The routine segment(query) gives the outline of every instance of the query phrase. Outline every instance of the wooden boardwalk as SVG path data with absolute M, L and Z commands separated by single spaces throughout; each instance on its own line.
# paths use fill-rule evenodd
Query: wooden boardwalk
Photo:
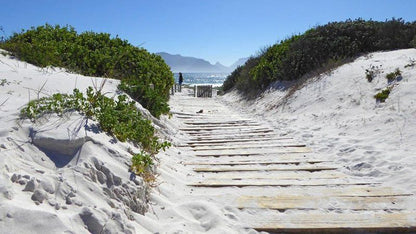
M 192 196 L 201 196 L 201 199 L 208 198 L 214 201 L 216 196 L 227 201 L 227 206 L 234 207 L 244 211 L 240 221 L 247 227 L 261 231 L 278 232 L 319 233 L 323 232 L 340 233 L 363 232 L 390 233 L 416 232 L 416 224 L 415 195 L 375 182 L 370 179 L 353 177 L 345 174 L 338 168 L 343 167 L 330 159 L 314 153 L 308 146 L 296 141 L 289 136 L 281 136 L 278 131 L 263 123 L 231 110 L 215 99 L 198 99 L 181 95 L 181 106 L 172 106 L 173 116 L 181 122 L 179 131 L 186 135 L 188 140 L 178 147 L 191 152 L 192 157 L 184 164 L 192 170 L 196 179 L 186 184 L 195 190 Z

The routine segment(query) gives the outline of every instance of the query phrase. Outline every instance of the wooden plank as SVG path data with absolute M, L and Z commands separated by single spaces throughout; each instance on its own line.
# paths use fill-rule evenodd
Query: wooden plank
M 294 180 L 317 179 L 341 179 L 346 178 L 345 174 L 335 171 L 321 171 L 317 172 L 299 171 L 273 171 L 266 173 L 262 171 L 255 171 L 251 172 L 243 172 L 245 173 L 238 172 L 234 172 L 214 173 L 204 174 L 204 179 L 221 179 L 236 180 L 251 179 L 255 180 L 259 179 L 260 180 L 264 179 L 277 180 Z
M 299 155 L 303 155 L 309 152 L 283 152 L 263 153 L 254 153 L 248 152 L 250 153 L 244 153 L 239 152 L 235 153 L 231 153 L 221 154 L 223 153 L 217 154 L 213 153 L 209 154 L 195 154 L 196 157 L 211 157 L 215 158 L 228 157 L 254 157 L 252 156 L 261 157 L 266 157 L 275 156 L 279 157 L 281 155 L 294 155 L 298 154 Z
M 295 153 L 293 154 L 280 154 L 258 155 L 254 155 L 257 157 L 243 156 L 232 156 L 226 157 L 228 156 L 218 157 L 199 157 L 192 161 L 189 161 L 190 163 L 195 162 L 195 163 L 202 162 L 208 162 L 206 163 L 213 162 L 223 163 L 234 162 L 267 162 L 292 161 L 305 162 L 309 160 L 311 161 L 316 160 L 328 161 L 329 162 L 333 160 L 324 157 L 308 154 Z
M 338 169 L 338 167 L 332 166 L 324 166 L 318 165 L 320 166 L 312 165 L 302 165 L 300 166 L 279 166 L 281 167 L 273 166 L 256 166 L 258 167 L 250 166 L 252 167 L 244 166 L 233 166 L 229 167 L 223 166 L 203 167 L 195 168 L 193 170 L 196 172 L 221 172 L 242 171 L 306 171 L 313 172 L 317 171 L 336 170 Z
M 249 146 L 270 145 L 272 144 L 277 145 L 293 145 L 297 143 L 292 140 L 269 141 L 265 140 L 265 141 L 260 140 L 256 141 L 250 140 L 246 140 L 248 141 L 243 141 L 239 142 L 235 141 L 236 142 L 213 143 L 203 143 L 199 144 L 199 143 L 188 144 L 186 143 L 179 146 L 184 147 L 196 148 L 203 147 L 224 147 L 231 146 L 229 147 L 245 146 Z
M 250 130 L 271 130 L 268 128 L 264 128 L 266 127 L 259 128 L 262 126 L 260 125 L 247 125 L 243 126 L 213 126 L 189 127 L 181 128 L 178 130 L 189 132 L 202 132 L 206 131 L 219 132 L 217 131 L 226 132 L 232 132 L 236 131 L 239 132 L 243 130 L 247 131 Z
M 206 141 L 215 140 L 221 140 L 244 139 L 255 139 L 270 138 L 279 139 L 279 138 L 275 136 L 279 136 L 275 133 L 255 133 L 249 134 L 250 133 L 242 135 L 228 134 L 223 134 L 217 135 L 219 134 L 213 135 L 213 134 L 206 136 L 191 136 L 190 139 L 192 141 L 198 141 L 202 140 Z
M 342 233 L 357 233 L 357 231 L 363 231 L 365 233 L 383 230 L 389 230 L 389 233 L 403 233 L 401 232 L 396 232 L 395 227 L 402 231 L 411 230 L 416 231 L 416 211 L 407 211 L 405 212 L 396 212 L 392 213 L 386 212 L 348 212 L 340 213 L 330 212 L 326 213 L 322 212 L 318 213 L 314 212 L 308 212 L 288 214 L 281 214 L 277 213 L 265 216 L 257 217 L 254 215 L 247 215 L 243 217 L 243 221 L 248 227 L 253 228 L 259 231 L 278 232 L 296 232 L 300 233 L 304 232 L 323 233 L 342 231 Z
M 210 180 L 199 181 L 195 183 L 188 184 L 188 186 L 199 187 L 243 187 L 254 186 L 258 187 L 269 186 L 288 187 L 295 186 L 309 187 L 322 186 L 326 187 L 327 186 L 340 186 L 363 185 L 374 185 L 379 183 L 371 182 L 345 182 L 333 179 L 323 180 L 272 180 L 268 179 L 262 180 L 253 179 L 235 180 L 223 180 L 208 179 Z
M 273 130 L 265 128 L 260 128 L 256 129 L 250 129 L 238 131 L 221 131 L 219 132 L 211 130 L 200 130 L 196 131 L 192 130 L 186 131 L 188 130 L 179 129 L 185 131 L 186 133 L 194 136 L 195 135 L 206 135 L 210 136 L 212 135 L 217 136 L 221 136 L 229 134 L 230 135 L 237 135 L 259 133 L 269 133 L 273 132 Z
M 239 121 L 240 120 L 234 121 L 205 121 L 198 120 L 194 121 L 184 121 L 183 124 L 190 127 L 196 127 L 194 128 L 200 127 L 213 126 L 211 127 L 228 126 L 238 126 L 257 125 L 255 126 L 261 125 L 259 122 L 247 120 Z
M 191 146 L 193 151 L 210 151 L 225 150 L 244 149 L 255 149 L 262 148 L 260 149 L 269 148 L 303 148 L 307 146 L 303 144 L 273 144 L 275 145 L 267 144 L 268 145 L 260 144 L 254 144 L 252 145 L 248 145 L 228 146 Z M 189 147 L 190 147 L 190 146 L 186 146 Z
M 261 186 L 241 187 L 237 191 L 232 187 L 202 187 L 197 190 L 193 190 L 194 195 L 198 194 L 200 196 L 221 196 L 232 197 L 244 195 L 250 196 L 254 194 L 260 194 L 266 196 L 276 196 L 274 195 L 287 196 L 297 195 L 300 196 L 314 196 L 320 194 L 324 196 L 344 196 L 367 197 L 397 196 L 414 196 L 413 194 L 405 192 L 396 188 L 388 187 L 377 185 L 373 186 L 369 185 L 352 185 L 348 186 L 299 186 L 277 187 L 266 187 Z M 313 174 L 322 172 L 314 172 Z M 225 172 L 220 174 L 226 174 Z M 213 176 L 217 174 L 212 174 Z
M 220 127 L 200 128 L 188 128 L 190 127 L 185 128 L 181 128 L 178 130 L 183 131 L 184 131 L 188 133 L 197 133 L 216 132 L 214 133 L 221 132 L 227 133 L 234 132 L 240 133 L 255 132 L 269 132 L 274 131 L 270 129 L 265 127 L 261 127 L 255 126 L 252 128 L 247 128 L 249 127 L 244 128 L 238 127 L 240 126 L 234 127 L 235 126 L 231 127 Z M 219 130 L 221 131 L 216 131 Z
M 258 161 L 238 162 L 192 162 L 184 163 L 184 165 L 222 165 L 226 166 L 243 165 L 266 165 L 285 164 L 293 164 L 298 165 L 302 163 L 307 164 L 313 164 L 327 162 L 331 162 L 333 161 L 325 160 L 292 160 L 288 161 Z
M 253 121 L 246 119 L 248 120 L 227 121 L 188 121 L 184 122 L 184 124 L 191 125 L 199 126 L 202 125 L 216 125 L 233 124 L 258 124 L 258 122 Z
M 244 129 L 257 128 L 265 125 L 257 124 L 221 124 L 223 125 L 218 124 L 216 125 L 184 125 L 184 128 L 189 129 L 199 130 L 200 129 L 217 129 L 221 130 L 236 129 Z
M 182 116 L 198 116 L 198 115 L 194 113 L 190 113 L 180 112 L 171 111 L 172 114 Z
M 207 145 L 213 144 L 232 143 L 238 143 L 255 142 L 260 141 L 264 142 L 273 141 L 283 141 L 288 140 L 286 141 L 293 140 L 293 138 L 266 138 L 258 139 L 252 138 L 254 139 L 227 139 L 219 140 L 215 139 L 209 140 L 199 140 L 190 141 L 186 142 L 186 144 L 193 145 L 202 145 L 209 144 Z
M 204 128 L 221 127 L 238 127 L 243 128 L 248 126 L 249 127 L 253 127 L 262 126 L 261 124 L 254 122 L 241 122 L 229 123 L 225 122 L 226 123 L 213 123 L 207 124 L 209 123 L 201 124 L 197 124 L 183 123 L 190 128 Z
M 254 155 L 264 155 L 269 154 L 290 153 L 306 153 L 311 152 L 310 148 L 306 147 L 291 147 L 287 148 L 283 147 L 281 148 L 271 148 L 269 149 L 267 148 L 259 152 L 259 149 L 243 149 L 221 150 L 216 150 L 215 152 L 205 151 L 201 151 L 195 154 L 195 156 L 199 157 L 210 156 L 219 156 L 217 157 L 223 156 Z
M 321 194 L 313 196 L 300 196 L 295 194 L 288 196 L 242 196 L 236 198 L 232 205 L 240 209 L 247 208 L 274 209 L 280 210 L 293 209 L 317 209 L 336 210 L 340 209 L 345 210 L 401 210 L 406 209 L 409 203 L 414 203 L 415 201 L 414 197 L 408 196 L 394 196 L 372 197 L 339 196 L 334 197 L 330 196 L 325 196 L 325 194 Z

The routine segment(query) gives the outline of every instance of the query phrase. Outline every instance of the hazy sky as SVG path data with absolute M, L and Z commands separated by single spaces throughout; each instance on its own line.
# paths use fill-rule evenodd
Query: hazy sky
M 135 1 L 125 0 L 112 1 L 100 0 L 0 0 L 0 24 L 3 28 L 6 35 L 10 35 L 21 30 L 47 23 L 51 24 L 72 25 L 79 32 L 85 31 L 106 32 L 124 39 L 135 45 L 140 45 L 151 52 L 165 52 L 203 58 L 213 63 L 218 61 L 228 66 L 239 58 L 253 55 L 261 49 L 293 34 L 301 33 L 311 27 L 333 21 L 345 20 L 349 18 L 354 19 L 360 17 L 364 19 L 384 20 L 394 17 L 410 21 L 416 20 L 416 0 L 284 0 L 139 0 Z

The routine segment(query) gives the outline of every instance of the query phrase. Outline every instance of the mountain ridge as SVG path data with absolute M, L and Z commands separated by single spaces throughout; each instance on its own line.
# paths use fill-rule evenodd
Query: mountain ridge
M 230 66 L 226 66 L 218 62 L 212 64 L 208 61 L 203 59 L 189 56 L 185 56 L 178 54 L 170 54 L 166 52 L 158 52 L 156 54 L 161 56 L 170 67 L 173 72 L 219 72 L 219 73 L 223 72 L 227 73 L 231 72 L 238 66 L 244 64 L 247 58 L 241 58 L 234 63 Z

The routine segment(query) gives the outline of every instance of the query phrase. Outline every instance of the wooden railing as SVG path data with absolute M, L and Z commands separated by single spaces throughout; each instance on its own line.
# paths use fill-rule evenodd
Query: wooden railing
M 196 86 L 195 84 L 194 89 L 194 94 L 196 94 L 196 97 L 212 97 L 212 85 L 200 85 Z
M 212 97 L 213 95 L 213 89 L 212 85 L 194 85 L 194 97 Z M 170 94 L 173 95 L 177 92 L 181 92 L 181 86 L 178 84 L 176 83 L 172 86 Z

